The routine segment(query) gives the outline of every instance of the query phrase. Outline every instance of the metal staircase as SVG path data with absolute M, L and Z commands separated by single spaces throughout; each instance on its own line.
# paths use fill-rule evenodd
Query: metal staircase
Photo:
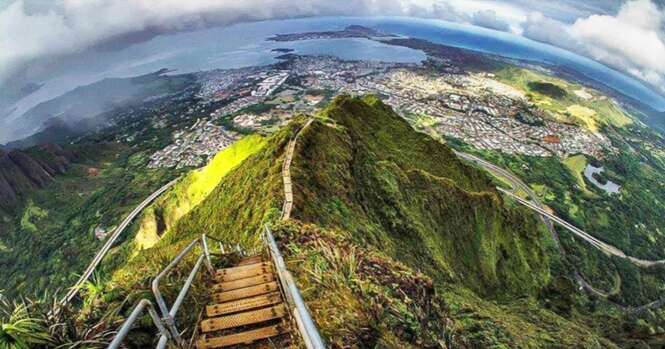
M 210 289 L 212 302 L 205 308 L 205 319 L 200 322 L 199 330 L 202 334 L 195 343 L 198 349 L 246 345 L 289 333 L 300 338 L 307 348 L 318 349 L 326 348 L 296 285 L 287 269 L 270 229 L 266 225 L 263 236 L 264 247 L 255 254 L 244 253 L 237 245 L 234 252 L 245 256 L 233 267 L 214 270 L 212 260 L 215 254 L 211 253 L 208 244 L 209 239 L 218 241 L 220 255 L 225 255 L 227 250 L 232 250 L 221 241 L 204 235 L 194 240 L 175 257 L 173 261 L 156 276 L 152 284 L 155 306 L 151 300 L 142 298 L 122 326 L 108 348 L 113 349 L 121 347 L 123 341 L 128 335 L 136 321 L 146 309 L 161 335 L 156 348 L 165 348 L 168 343 L 172 343 L 179 347 L 185 347 L 186 343 L 181 336 L 175 319 L 179 309 L 202 265 L 206 265 L 209 280 L 213 283 Z M 172 306 L 168 308 L 159 288 L 160 281 L 200 244 L 201 253 Z

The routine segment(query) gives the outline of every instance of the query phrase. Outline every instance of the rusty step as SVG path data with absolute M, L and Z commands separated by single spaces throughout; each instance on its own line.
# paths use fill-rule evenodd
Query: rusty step
M 272 305 L 282 302 L 280 294 L 276 292 L 266 294 L 218 304 L 210 305 L 206 307 L 206 312 L 208 317 L 212 317 L 249 310 Z
M 267 283 L 249 287 L 228 291 L 213 294 L 212 298 L 214 302 L 218 303 L 222 303 L 226 302 L 255 296 L 259 295 L 273 292 L 278 291 L 278 287 L 277 282 L 273 281 Z
M 289 327 L 282 323 L 278 325 L 269 326 L 252 330 L 228 335 L 219 337 L 207 338 L 205 335 L 196 342 L 197 349 L 207 349 L 218 348 L 240 344 L 250 344 L 258 340 L 264 339 L 280 335 L 289 332 Z
M 260 267 L 264 266 L 268 266 L 271 264 L 268 262 L 258 262 L 260 263 L 246 264 L 248 265 L 237 266 L 226 268 L 216 270 L 216 274 L 221 275 L 228 274 L 226 273 L 231 273 L 248 269 Z
M 263 262 L 263 257 L 260 255 L 256 255 L 258 256 L 253 256 L 242 259 L 242 260 L 236 265 L 241 266 L 253 264 L 259 263 Z
M 275 277 L 273 273 L 267 273 L 261 275 L 230 281 L 223 282 L 213 285 L 212 289 L 214 293 L 215 292 L 228 291 L 236 289 L 244 288 L 270 282 L 275 280 Z
M 287 313 L 286 308 L 283 304 L 280 304 L 272 307 L 255 310 L 229 315 L 207 319 L 201 322 L 201 329 L 204 333 L 226 329 L 253 324 L 259 323 L 284 317 Z
M 260 275 L 271 272 L 272 268 L 271 263 L 265 262 L 260 263 L 252 264 L 238 267 L 217 270 L 214 278 L 218 281 L 232 281 L 236 280 Z

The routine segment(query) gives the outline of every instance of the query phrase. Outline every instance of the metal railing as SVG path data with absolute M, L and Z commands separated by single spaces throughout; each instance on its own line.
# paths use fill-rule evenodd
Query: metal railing
M 129 333 L 133 325 L 146 308 L 160 334 L 156 348 L 163 349 L 171 340 L 179 346 L 183 346 L 184 342 L 178 329 L 175 317 L 203 263 L 210 273 L 214 274 L 208 242 L 209 238 L 219 243 L 219 247 L 222 254 L 233 251 L 243 255 L 247 255 L 238 245 L 231 247 L 224 244 L 221 240 L 203 235 L 189 243 L 152 281 L 152 290 L 157 308 L 147 299 L 141 299 L 124 323 L 107 349 L 118 349 Z M 274 264 L 280 284 L 281 291 L 293 317 L 306 347 L 310 349 L 324 349 L 325 345 L 291 274 L 287 269 L 282 255 L 268 226 L 266 224 L 262 239 Z M 169 309 L 160 290 L 160 281 L 174 269 L 199 243 L 202 248 L 202 252 L 188 276 L 173 304 Z
M 177 182 L 180 178 L 176 178 L 153 193 L 134 209 L 121 223 L 113 232 L 95 256 L 81 276 L 60 301 L 61 306 L 62 305 L 69 303 L 78 293 L 82 286 L 91 276 L 102 260 L 104 258 L 123 231 L 128 227 L 135 217 L 153 201 Z
M 263 237 L 276 269 L 280 283 L 283 294 L 284 293 L 285 299 L 295 320 L 305 345 L 309 349 L 325 349 L 325 345 L 311 316 L 309 310 L 300 293 L 291 274 L 287 269 L 283 258 L 276 243 L 273 235 L 268 226 L 266 224 Z
M 165 348 L 168 341 L 174 341 L 178 346 L 182 346 L 184 342 L 178 330 L 175 318 L 177 313 L 204 261 L 209 273 L 215 273 L 211 263 L 210 252 L 208 245 L 207 238 L 204 233 L 201 237 L 195 239 L 182 250 L 152 281 L 152 291 L 158 308 L 161 314 L 161 318 L 157 313 L 149 300 L 145 299 L 141 299 L 130 315 L 125 321 L 108 348 L 109 349 L 118 349 L 143 310 L 147 308 L 149 312 L 154 324 L 158 329 L 161 335 L 156 348 Z M 169 309 L 159 287 L 160 281 L 182 261 L 200 242 L 202 250 L 202 252 L 188 276 L 171 308 Z M 220 249 L 224 252 L 224 245 L 220 242 Z

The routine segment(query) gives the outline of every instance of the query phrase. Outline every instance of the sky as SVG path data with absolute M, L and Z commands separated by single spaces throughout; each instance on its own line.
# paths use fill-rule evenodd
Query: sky
M 245 0 L 241 1 L 193 0 L 0 0 L 0 88 L 18 81 L 25 81 L 41 69 L 48 69 L 49 65 L 67 60 L 67 56 L 84 53 L 88 50 L 115 49 L 162 34 L 257 20 L 310 16 L 351 15 L 361 16 L 392 15 L 420 17 L 467 23 L 495 30 L 508 32 L 563 48 L 593 59 L 644 81 L 665 96 L 665 0 L 384 0 Z

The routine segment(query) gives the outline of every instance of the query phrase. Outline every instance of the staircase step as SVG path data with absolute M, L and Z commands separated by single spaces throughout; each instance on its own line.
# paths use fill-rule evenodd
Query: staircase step
M 230 268 L 217 270 L 215 277 L 216 281 L 232 281 L 236 280 L 260 275 L 271 272 L 272 268 L 271 263 L 263 262 L 259 263 Z
M 201 326 L 202 332 L 210 332 L 258 323 L 280 318 L 284 317 L 286 314 L 286 307 L 282 304 L 267 308 L 256 310 L 230 315 L 208 319 L 201 322 Z
M 206 312 L 208 317 L 213 317 L 258 308 L 272 305 L 282 302 L 279 292 L 275 292 L 267 294 L 233 301 L 206 306 Z
M 260 263 L 246 264 L 248 265 L 236 266 L 227 268 L 219 269 L 216 270 L 216 274 L 221 275 L 228 274 L 226 273 L 231 273 L 248 269 L 264 267 L 264 266 L 268 266 L 271 264 L 268 262 L 258 262 Z
M 289 332 L 289 328 L 283 324 L 275 325 L 229 335 L 220 337 L 207 338 L 204 336 L 197 341 L 197 349 L 207 349 L 218 348 L 240 344 L 250 344 L 255 341 L 280 335 Z
M 229 291 L 231 290 L 249 287 L 273 281 L 276 279 L 273 273 L 267 273 L 261 275 L 240 279 L 232 281 L 223 282 L 213 285 L 213 292 Z
M 217 303 L 222 303 L 231 301 L 260 295 L 273 292 L 278 291 L 278 284 L 274 281 L 263 284 L 239 289 L 217 293 L 213 294 L 213 301 Z
M 242 259 L 238 264 L 238 266 L 242 266 L 247 265 L 259 263 L 263 262 L 263 257 L 259 255 L 257 256 L 253 256 Z

